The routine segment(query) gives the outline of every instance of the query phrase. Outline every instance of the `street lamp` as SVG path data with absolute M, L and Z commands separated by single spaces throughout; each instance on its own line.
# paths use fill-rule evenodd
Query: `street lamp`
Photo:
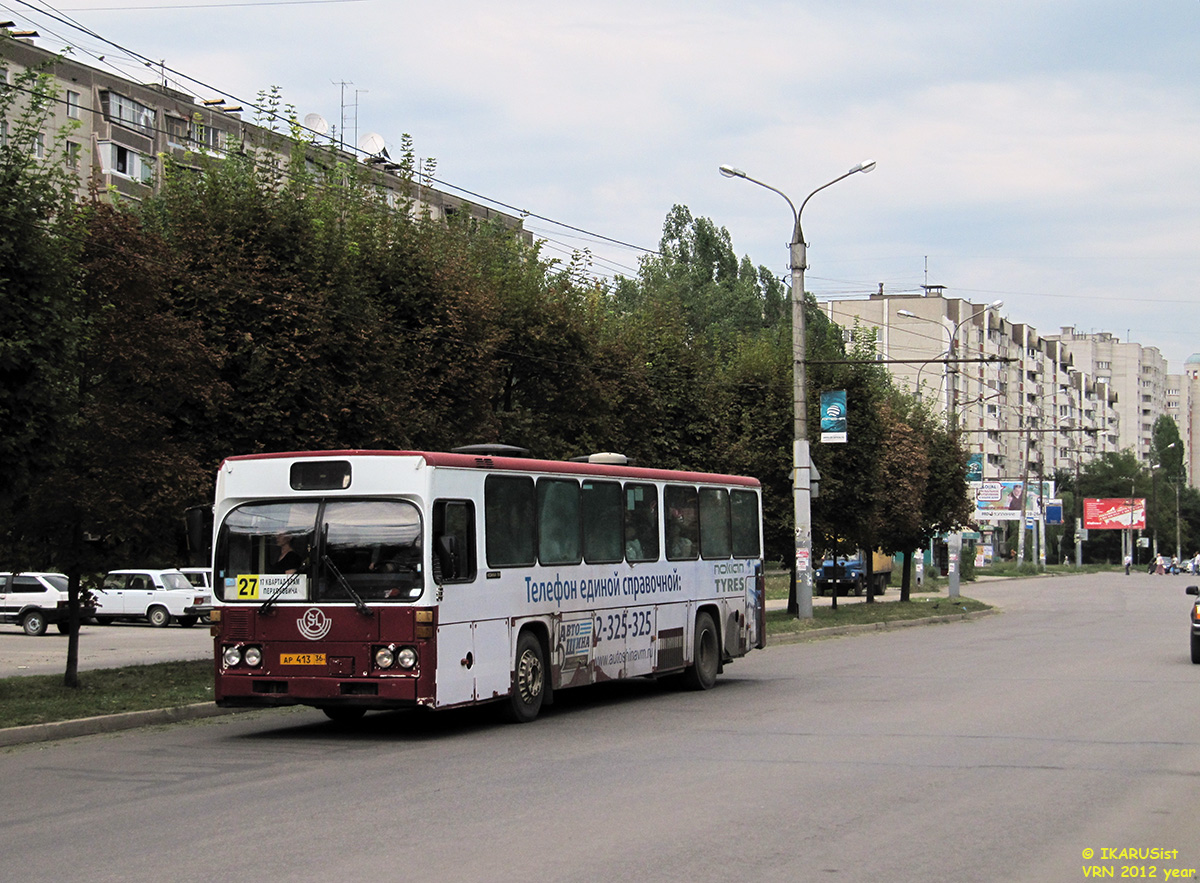
M 811 463 L 807 430 L 806 367 L 806 328 L 804 312 L 804 272 L 806 268 L 806 244 L 802 233 L 801 218 L 805 206 L 815 194 L 856 173 L 873 171 L 877 163 L 871 160 L 859 164 L 808 194 L 798 209 L 783 191 L 751 177 L 741 170 L 728 165 L 720 166 L 719 172 L 725 177 L 741 178 L 778 194 L 786 201 L 793 214 L 794 224 L 789 248 L 792 301 L 792 341 L 794 376 L 793 476 L 796 590 L 800 619 L 813 618 L 811 569 L 812 541 L 811 497 Z

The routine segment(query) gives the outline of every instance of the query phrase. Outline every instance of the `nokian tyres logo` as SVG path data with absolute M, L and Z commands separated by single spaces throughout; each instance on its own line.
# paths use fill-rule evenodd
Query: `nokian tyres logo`
M 320 608 L 309 608 L 297 621 L 297 626 L 300 633 L 303 637 L 311 641 L 316 641 L 325 637 L 329 632 L 332 626 L 332 621 Z

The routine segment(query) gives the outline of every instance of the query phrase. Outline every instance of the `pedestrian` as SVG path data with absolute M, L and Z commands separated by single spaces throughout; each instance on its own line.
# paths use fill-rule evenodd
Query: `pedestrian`
M 1155 556 L 1155 568 L 1154 573 L 1157 575 L 1165 575 L 1165 569 L 1163 555 L 1159 554 Z
M 1131 568 L 1132 564 L 1132 557 L 1130 553 L 1126 553 L 1124 560 L 1125 575 L 1130 575 Z

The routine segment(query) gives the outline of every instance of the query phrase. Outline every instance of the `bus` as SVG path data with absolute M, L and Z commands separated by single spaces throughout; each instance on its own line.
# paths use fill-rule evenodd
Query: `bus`
M 450 453 L 358 450 L 230 456 L 219 468 L 213 517 L 215 703 L 225 707 L 313 706 L 335 721 L 353 721 L 369 710 L 424 707 L 438 709 L 495 701 L 512 721 L 529 722 L 563 689 L 625 678 L 675 676 L 692 689 L 710 689 L 725 664 L 765 644 L 761 486 L 754 478 L 637 467 L 612 454 L 562 462 L 492 454 L 487 446 Z

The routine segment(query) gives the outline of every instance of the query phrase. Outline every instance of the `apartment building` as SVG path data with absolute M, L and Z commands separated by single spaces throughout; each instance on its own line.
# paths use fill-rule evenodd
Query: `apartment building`
M 1200 474 L 1200 354 L 1194 354 L 1185 361 L 1183 374 L 1178 376 L 1180 395 L 1177 420 L 1185 445 L 1185 462 L 1189 486 L 1197 487 L 1197 478 Z
M 235 153 L 272 154 L 280 158 L 291 155 L 292 142 L 272 130 L 246 121 L 242 109 L 217 100 L 202 100 L 159 83 L 139 83 L 36 47 L 32 39 L 15 39 L 0 32 L 0 86 L 11 86 L 21 70 L 44 69 L 51 74 L 59 97 L 47 131 L 30 146 L 36 153 L 49 149 L 54 134 L 70 123 L 76 127 L 67 137 L 65 161 L 78 178 L 81 198 L 93 183 L 116 199 L 142 200 L 155 191 L 164 158 L 196 168 L 202 156 L 220 157 Z M 389 204 L 440 219 L 462 209 L 481 219 L 500 221 L 528 240 L 520 218 L 473 204 L 398 174 L 401 168 L 381 151 L 366 157 L 331 145 L 313 152 L 310 169 L 319 172 L 318 164 L 361 163 L 368 167 L 374 184 L 383 191 Z
M 1158 349 L 1120 340 L 1108 332 L 1079 334 L 1074 327 L 1064 327 L 1056 337 L 1069 348 L 1081 370 L 1112 387 L 1120 401 L 1121 425 L 1118 447 L 1132 451 L 1145 465 L 1150 463 L 1154 423 L 1160 415 L 1169 414 L 1178 420 L 1180 390 L 1176 386 L 1174 410 L 1169 407 L 1167 362 Z
M 919 295 L 873 295 L 867 299 L 833 300 L 821 305 L 830 319 L 852 333 L 855 326 L 874 329 L 880 358 L 886 361 L 895 380 L 956 420 L 967 451 L 984 454 L 986 479 L 1000 479 L 1053 474 L 1056 469 L 1071 470 L 1097 456 L 1123 448 L 1121 428 L 1126 416 L 1111 372 L 1099 377 L 1080 366 L 1070 345 L 1060 336 L 1043 336 L 1031 325 L 1014 323 L 1004 318 L 1000 304 L 979 304 L 946 295 L 942 286 L 931 286 Z

